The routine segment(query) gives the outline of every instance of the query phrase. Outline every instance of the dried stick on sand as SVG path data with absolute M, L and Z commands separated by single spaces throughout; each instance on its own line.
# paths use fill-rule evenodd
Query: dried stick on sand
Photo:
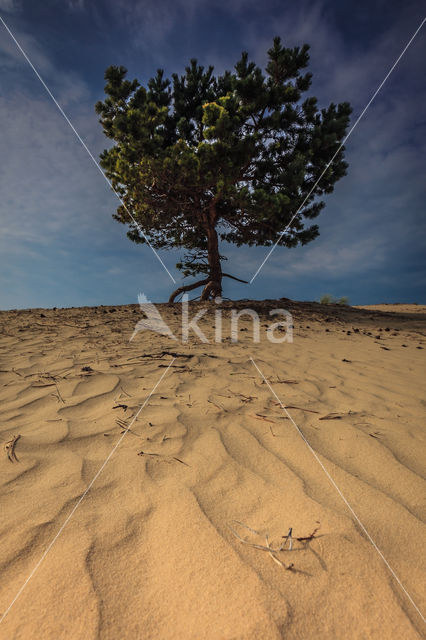
M 14 435 L 12 439 L 5 443 L 4 448 L 4 449 L 7 454 L 8 459 L 12 462 L 19 461 L 16 455 L 15 449 L 17 441 L 20 439 L 21 435 L 19 434 L 15 436 Z
M 294 567 L 294 563 L 286 564 L 276 557 L 276 553 L 284 550 L 285 543 L 290 540 L 289 552 L 292 548 L 291 533 L 292 529 L 290 529 L 285 541 L 276 549 L 270 546 L 268 534 L 265 537 L 266 545 L 255 544 L 243 538 L 228 524 L 227 526 L 238 540 L 244 544 L 260 550 L 267 551 L 269 556 L 278 564 L 289 571 Z M 256 535 L 260 535 L 259 532 L 244 524 L 236 520 L 232 521 Z

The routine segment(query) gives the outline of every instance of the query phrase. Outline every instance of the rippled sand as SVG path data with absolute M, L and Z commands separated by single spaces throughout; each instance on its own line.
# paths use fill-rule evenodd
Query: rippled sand
M 425 628 L 415 605 L 424 613 L 425 421 L 426 307 L 381 305 L 358 309 L 282 300 L 236 304 L 238 308 L 253 307 L 262 315 L 261 341 L 253 344 L 251 319 L 240 318 L 238 343 L 230 343 L 229 310 L 224 315 L 223 343 L 214 343 L 214 303 L 199 324 L 211 342 L 204 344 L 193 334 L 187 345 L 145 330 L 128 342 L 141 313 L 137 306 L 0 312 L 0 433 L 2 448 L 0 460 L 1 511 L 0 586 L 0 639 L 273 640 L 421 638 Z M 281 306 L 293 313 L 294 343 L 272 344 L 267 338 L 268 310 Z M 180 334 L 180 306 L 157 305 L 173 332 Z M 293 548 L 271 554 L 239 540 L 232 530 L 248 542 L 277 549 L 292 526 Z M 399 584 L 338 491 L 342 493 L 404 587 Z M 251 360 L 251 356 L 272 387 L 274 395 Z M 10 607 L 33 570 L 32 577 Z M 203 306 L 193 304 L 192 315 Z

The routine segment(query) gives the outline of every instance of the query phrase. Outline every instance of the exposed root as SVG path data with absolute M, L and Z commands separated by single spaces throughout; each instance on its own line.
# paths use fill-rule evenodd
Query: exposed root
M 174 303 L 177 296 L 187 291 L 190 291 L 204 285 L 208 284 L 210 280 L 208 277 L 204 279 L 191 284 L 182 286 L 175 290 L 171 295 L 169 299 L 169 304 L 173 304 Z
M 191 284 L 181 286 L 172 293 L 169 298 L 169 304 L 173 304 L 176 300 L 177 296 L 188 291 L 191 291 L 199 287 L 204 286 L 204 287 L 199 300 L 203 301 L 215 298 L 222 295 L 222 289 L 221 282 L 212 280 L 210 276 L 204 279 Z M 248 282 L 227 273 L 222 273 L 222 277 L 226 277 L 243 283 L 248 284 Z
M 200 297 L 200 300 L 203 301 L 216 298 L 215 297 L 221 296 L 222 290 L 220 282 L 210 280 L 206 285 Z

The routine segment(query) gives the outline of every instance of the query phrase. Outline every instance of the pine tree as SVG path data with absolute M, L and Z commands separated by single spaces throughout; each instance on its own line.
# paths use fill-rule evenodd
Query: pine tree
M 351 106 L 346 102 L 319 110 L 316 97 L 301 98 L 311 85 L 311 73 L 302 73 L 309 61 L 308 46 L 285 48 L 277 36 L 269 52 L 265 73 L 243 53 L 233 71 L 216 77 L 212 66 L 205 68 L 192 59 L 183 76 L 173 73 L 171 82 L 160 68 L 144 87 L 135 80 L 126 80 L 126 68 L 111 66 L 106 71 L 105 101 L 95 104 L 105 135 L 116 143 L 101 154 L 101 164 L 125 206 L 120 206 L 114 216 L 117 221 L 129 225 L 128 237 L 134 242 L 145 243 L 134 223 L 129 221 L 128 210 L 154 248 L 185 248 L 185 258 L 177 266 L 185 276 L 205 275 L 202 280 L 180 288 L 170 296 L 172 302 L 178 293 L 204 286 L 201 298 L 207 299 L 221 294 L 223 276 L 234 277 L 223 272 L 218 239 L 240 245 L 272 246 L 298 209 L 303 207 L 280 242 L 288 247 L 308 243 L 319 235 L 318 225 L 304 226 L 317 216 L 325 205 L 318 197 L 332 192 L 336 181 L 346 174 L 347 164 L 344 160 L 344 148 L 338 150 L 348 128 Z M 335 153 L 334 162 L 326 169 L 327 164 Z M 321 180 L 313 187 L 324 170 Z

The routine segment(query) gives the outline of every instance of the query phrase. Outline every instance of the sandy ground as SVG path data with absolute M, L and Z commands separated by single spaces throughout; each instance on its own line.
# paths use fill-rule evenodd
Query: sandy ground
M 259 303 L 239 302 L 238 308 L 253 306 L 262 316 L 261 341 L 253 344 L 251 319 L 240 318 L 238 343 L 230 342 L 229 311 L 223 313 L 223 342 L 203 344 L 193 333 L 187 345 L 145 330 L 128 342 L 141 313 L 137 306 L 0 312 L 0 438 L 1 531 L 0 564 L 0 639 L 207 640 L 413 639 L 424 637 L 425 626 L 411 599 L 424 615 L 425 467 L 425 396 L 426 306 L 386 305 L 357 309 L 281 300 Z M 268 310 L 281 306 L 293 313 L 294 343 L 272 344 L 267 338 Z M 320 465 L 324 466 L 402 583 L 401 587 Z M 157 306 L 174 332 L 179 335 L 180 307 Z M 199 325 L 213 341 L 215 306 L 213 302 Z M 273 554 L 240 541 L 278 549 L 291 526 L 293 545 Z M 285 412 L 249 358 L 252 357 L 289 413 Z M 287 414 L 290 414 L 318 456 L 317 460 Z M 147 404 L 133 419 L 159 381 Z M 191 314 L 203 307 L 193 304 Z

